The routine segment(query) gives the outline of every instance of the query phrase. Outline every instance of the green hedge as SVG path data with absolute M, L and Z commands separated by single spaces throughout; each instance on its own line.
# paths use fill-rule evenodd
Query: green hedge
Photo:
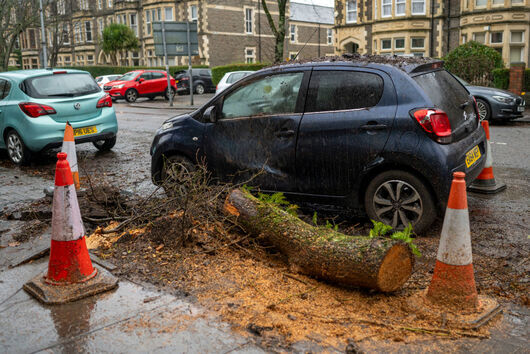
M 95 78 L 95 77 L 103 75 L 122 74 L 131 71 L 145 69 L 150 69 L 165 70 L 165 67 L 158 67 L 136 66 L 73 66 L 69 68 L 87 71 Z M 188 66 L 171 66 L 169 67 L 171 75 L 173 75 L 175 71 L 188 69 Z M 206 68 L 209 66 L 203 65 L 192 66 L 195 68 Z
M 524 85 L 524 89 L 522 89 L 526 92 L 527 98 L 527 102 L 530 101 L 530 98 L 527 96 L 530 96 L 530 69 L 526 69 L 525 72 Z
M 494 69 L 493 71 L 492 69 L 493 81 L 493 86 L 497 88 L 504 89 L 508 89 L 509 85 L 509 74 L 510 70 L 508 69 Z
M 218 66 L 211 69 L 212 73 L 212 80 L 214 85 L 217 85 L 218 83 L 227 72 L 236 71 L 256 71 L 261 69 L 271 64 L 266 63 L 253 63 L 249 64 L 243 63 L 238 63 L 234 64 L 226 65 L 222 66 Z

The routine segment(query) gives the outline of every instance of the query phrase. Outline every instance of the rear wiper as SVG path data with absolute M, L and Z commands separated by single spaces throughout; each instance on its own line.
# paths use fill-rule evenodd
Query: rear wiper
M 60 93 L 62 94 L 58 94 L 46 95 L 49 97 L 72 97 L 75 95 L 71 93 Z

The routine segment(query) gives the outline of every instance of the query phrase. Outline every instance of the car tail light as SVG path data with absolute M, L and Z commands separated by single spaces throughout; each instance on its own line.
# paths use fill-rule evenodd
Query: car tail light
M 97 104 L 96 108 L 111 107 L 112 107 L 112 98 L 109 96 L 111 95 L 106 94 L 105 96 L 100 99 L 97 103 Z
M 189 79 L 189 77 L 183 77 L 179 80 L 184 81 L 188 81 Z
M 34 118 L 45 115 L 56 114 L 56 112 L 54 108 L 50 106 L 47 105 L 30 102 L 22 102 L 24 103 L 19 103 L 19 106 L 22 111 L 27 115 L 33 118 Z
M 419 109 L 414 111 L 413 112 L 413 116 L 420 125 L 426 132 L 435 136 L 439 142 L 449 142 L 452 131 L 449 119 L 447 115 L 444 111 L 437 109 Z

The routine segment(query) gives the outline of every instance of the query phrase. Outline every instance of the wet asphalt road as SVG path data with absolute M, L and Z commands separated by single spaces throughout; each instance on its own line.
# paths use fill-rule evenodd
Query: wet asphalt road
M 52 352 L 105 351 L 165 351 L 170 348 L 177 352 L 191 351 L 210 352 L 233 350 L 237 351 L 260 352 L 259 348 L 252 346 L 243 338 L 231 333 L 228 327 L 217 320 L 201 315 L 201 310 L 188 303 L 167 295 L 157 293 L 154 289 L 123 281 L 118 290 L 95 299 L 88 299 L 60 310 L 42 306 L 20 290 L 22 284 L 45 268 L 46 260 L 8 270 L 9 247 L 0 250 L 0 352 L 32 352 L 47 350 Z M 506 192 L 490 197 L 469 195 L 470 217 L 472 225 L 476 225 L 480 237 L 474 238 L 474 246 L 485 256 L 506 253 L 517 260 L 523 267 L 528 266 L 528 258 L 530 227 L 530 190 L 528 186 L 530 179 L 530 111 L 524 119 L 491 127 L 495 177 L 509 184 Z M 81 177 L 89 175 L 95 179 L 101 176 L 124 189 L 143 194 L 153 190 L 150 178 L 150 160 L 149 149 L 154 133 L 166 119 L 189 110 L 185 97 L 179 97 L 181 109 L 169 109 L 164 101 L 141 102 L 133 106 L 125 103 L 115 104 L 120 129 L 117 143 L 112 152 L 100 153 L 90 144 L 77 145 Z M 56 151 L 42 156 L 29 167 L 18 168 L 9 162 L 5 152 L 0 152 L 0 210 L 14 203 L 28 202 L 42 196 L 42 189 L 53 184 Z M 523 321 L 515 329 L 499 328 L 500 334 L 488 344 L 466 347 L 471 351 L 485 351 L 522 352 L 528 343 L 528 312 L 512 319 Z M 8 246 L 8 229 L 16 225 L 0 220 L 0 246 Z M 489 240 L 499 235 L 506 239 L 504 246 Z M 167 335 L 167 330 L 179 327 L 178 335 Z M 198 98 L 199 104 L 210 97 L 206 95 Z M 513 337 L 504 337 L 511 331 L 516 331 Z M 48 242 L 45 235 L 39 242 Z M 522 339 L 518 343 L 514 337 Z

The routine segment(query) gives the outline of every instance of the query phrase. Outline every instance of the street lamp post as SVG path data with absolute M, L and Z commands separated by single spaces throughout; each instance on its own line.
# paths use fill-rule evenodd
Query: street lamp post
M 47 67 L 47 53 L 46 42 L 45 31 L 44 22 L 43 9 L 42 0 L 39 0 L 40 4 L 40 12 L 41 32 L 41 39 L 42 53 L 43 59 L 42 57 L 43 68 L 46 69 Z

